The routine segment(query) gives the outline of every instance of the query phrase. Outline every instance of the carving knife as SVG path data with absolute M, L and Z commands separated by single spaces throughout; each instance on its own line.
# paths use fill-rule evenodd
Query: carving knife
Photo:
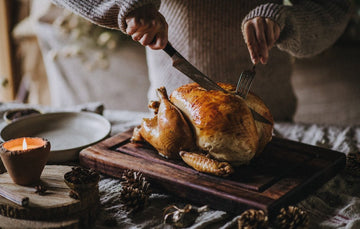
M 166 46 L 163 50 L 171 57 L 173 62 L 173 66 L 181 72 L 190 78 L 195 82 L 199 84 L 199 85 L 207 90 L 217 90 L 222 91 L 226 93 L 231 93 L 222 88 L 215 82 L 205 75 L 194 66 L 190 63 L 178 52 L 176 50 L 172 45 L 168 42 Z M 270 124 L 272 123 L 269 121 L 257 112 L 251 108 L 249 107 L 255 120 L 265 123 Z

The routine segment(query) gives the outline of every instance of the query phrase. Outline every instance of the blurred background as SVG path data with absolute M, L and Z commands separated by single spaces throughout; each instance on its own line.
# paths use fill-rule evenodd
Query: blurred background
M 147 111 L 147 95 L 148 83 L 145 49 L 120 32 L 103 28 L 96 26 L 69 12 L 52 5 L 50 0 L 0 0 L 0 102 L 19 102 L 59 107 L 97 101 L 104 103 L 106 109 L 116 109 L 138 111 Z M 343 125 L 351 125 L 360 124 L 360 0 L 353 0 L 354 5 L 351 19 L 346 30 L 334 46 L 316 57 L 305 59 L 294 59 L 294 69 L 292 80 L 298 100 L 298 106 L 295 118 L 295 122 Z

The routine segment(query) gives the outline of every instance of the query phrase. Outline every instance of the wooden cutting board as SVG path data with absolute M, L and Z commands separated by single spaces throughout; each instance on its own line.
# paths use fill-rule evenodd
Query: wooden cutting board
M 16 184 L 11 180 L 10 176 L 6 173 L 0 175 L 0 184 L 7 192 L 14 193 L 18 196 L 29 197 L 29 205 L 25 207 L 16 204 L 0 196 L 0 228 L 7 228 L 11 227 L 20 228 L 26 227 L 27 228 L 88 228 L 94 221 L 99 203 L 99 194 L 98 190 L 93 190 L 79 199 L 74 199 L 69 196 L 70 188 L 64 183 L 64 174 L 72 169 L 70 166 L 66 166 L 46 165 L 41 176 L 41 183 L 48 188 L 44 195 L 38 195 L 35 191 L 34 187 L 30 186 L 21 186 Z
M 80 151 L 80 164 L 92 168 L 109 175 L 120 178 L 122 169 L 131 169 L 140 171 L 155 184 L 159 184 L 174 195 L 188 199 L 196 203 L 209 205 L 215 208 L 236 212 L 250 208 L 263 209 L 269 214 L 276 214 L 280 208 L 295 203 L 304 198 L 310 193 L 314 191 L 344 168 L 346 159 L 343 153 L 274 137 L 272 141 L 268 144 L 263 153 L 259 158 L 248 165 L 236 168 L 234 174 L 226 178 L 218 177 L 198 172 L 191 168 L 181 161 L 176 161 L 163 158 L 151 146 L 144 144 L 134 144 L 129 141 L 133 130 L 128 130 Z

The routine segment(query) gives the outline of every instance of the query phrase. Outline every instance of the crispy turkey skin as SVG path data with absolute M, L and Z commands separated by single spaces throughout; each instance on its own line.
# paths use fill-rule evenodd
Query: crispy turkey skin
M 144 118 L 141 126 L 134 129 L 134 133 L 131 141 L 140 141 L 144 140 L 151 144 L 161 155 L 170 158 L 179 158 L 179 152 L 182 150 L 190 150 L 195 148 L 195 144 L 193 132 L 179 109 L 170 102 L 165 87 L 162 87 L 157 90 L 160 101 L 158 102 L 150 102 L 149 107 L 154 110 L 154 118 Z
M 267 143 L 271 140 L 273 125 L 255 121 L 249 108 L 250 107 L 272 123 L 273 119 L 269 110 L 265 105 L 260 98 L 250 92 L 245 100 L 238 96 L 220 91 L 212 90 L 208 91 L 201 87 L 196 83 L 192 83 L 180 87 L 171 93 L 170 101 L 183 112 L 190 122 L 195 130 L 196 143 L 199 148 L 207 152 L 216 159 L 229 162 L 234 165 L 247 164 L 256 154 L 260 154 Z M 230 92 L 235 92 L 235 86 L 230 84 L 218 83 L 221 87 Z
M 249 93 L 246 100 L 233 94 L 214 90 L 207 91 L 194 82 L 180 87 L 172 92 L 169 99 L 165 88 L 163 87 L 158 89 L 159 101 L 150 103 L 149 107 L 154 110 L 154 117 L 149 119 L 145 118 L 139 127 L 135 128 L 132 139 L 134 141 L 146 141 L 152 145 L 162 155 L 169 158 L 179 158 L 180 150 L 183 159 L 186 163 L 199 171 L 221 176 L 226 176 L 233 171 L 230 165 L 235 165 L 248 164 L 252 158 L 261 153 L 266 145 L 272 139 L 273 122 L 273 118 L 269 110 L 265 105 L 260 98 L 253 94 Z M 249 106 L 269 121 L 271 125 L 254 120 Z M 221 87 L 230 92 L 235 92 L 235 86 L 230 84 L 218 83 Z M 210 160 L 204 159 L 201 153 L 197 159 L 195 151 L 208 152 Z M 227 170 L 219 170 L 219 164 Z M 208 165 L 202 165 L 198 163 L 208 163 Z M 184 153 L 191 151 L 191 154 Z M 225 162 L 226 166 L 220 163 Z

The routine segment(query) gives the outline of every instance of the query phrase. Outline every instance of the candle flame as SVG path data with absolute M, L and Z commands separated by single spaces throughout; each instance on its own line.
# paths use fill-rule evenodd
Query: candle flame
M 25 137 L 23 140 L 23 145 L 22 146 L 23 150 L 27 150 L 27 143 Z

